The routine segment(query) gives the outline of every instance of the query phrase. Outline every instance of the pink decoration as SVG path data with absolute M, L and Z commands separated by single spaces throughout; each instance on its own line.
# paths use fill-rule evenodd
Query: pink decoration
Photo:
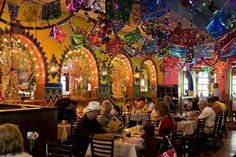
M 53 27 L 50 33 L 50 37 L 54 38 L 55 39 L 60 43 L 63 43 L 65 39 L 66 35 L 66 32 L 65 34 L 64 29 L 63 31 L 60 27 L 56 26 L 54 27 Z

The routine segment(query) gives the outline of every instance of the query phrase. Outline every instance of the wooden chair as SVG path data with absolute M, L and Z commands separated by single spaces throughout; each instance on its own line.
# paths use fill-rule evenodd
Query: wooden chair
M 92 137 L 91 138 L 91 142 L 90 140 L 91 146 L 91 151 L 92 157 L 113 157 L 114 147 L 114 136 L 110 137 L 106 137 L 106 135 L 100 135 L 96 136 L 96 135 Z
M 183 137 L 184 139 L 185 145 L 187 149 L 187 147 L 189 148 L 188 152 L 193 151 L 199 156 L 200 156 L 200 151 L 201 153 L 202 149 L 204 146 L 203 142 L 205 137 L 204 129 L 205 125 L 205 119 L 198 119 L 197 128 L 197 129 L 194 135 L 188 135 Z
M 77 128 L 79 120 L 80 119 L 75 119 L 77 120 L 73 120 L 71 123 L 71 129 L 70 134 L 70 138 L 72 138 L 76 137 L 77 132 Z
M 224 135 L 227 140 L 228 131 L 227 120 L 228 110 L 225 110 L 223 114 L 222 121 L 223 121 L 222 124 L 222 134 L 224 134 Z
M 59 143 L 46 142 L 46 157 L 72 157 L 73 153 L 72 152 L 73 148 L 72 145 L 67 145 Z

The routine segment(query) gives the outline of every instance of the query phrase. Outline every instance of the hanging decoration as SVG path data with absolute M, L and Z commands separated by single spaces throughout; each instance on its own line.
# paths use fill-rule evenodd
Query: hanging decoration
M 236 33 L 236 31 L 232 31 L 234 32 L 229 33 L 225 36 L 220 39 L 218 40 L 220 41 L 218 41 L 224 52 L 224 55 L 228 55 L 227 56 L 231 55 L 230 52 L 232 48 L 233 50 L 234 46 L 235 41 L 236 43 L 236 37 L 235 39 Z
M 91 9 L 96 11 L 105 13 L 106 12 L 105 7 L 106 0 L 89 0 L 88 5 L 88 7 L 89 5 Z
M 8 10 L 10 14 L 10 17 L 11 21 L 15 21 L 17 18 L 19 10 L 19 5 L 15 3 L 8 2 Z
M 218 10 L 216 13 L 215 12 L 213 16 L 205 27 L 208 32 L 216 39 L 223 35 L 227 32 L 231 30 L 232 28 L 232 26 L 227 17 L 227 15 L 224 9 L 222 9 Z
M 236 6 L 236 0 L 230 0 L 231 4 L 234 4 L 232 5 Z
M 49 35 L 51 37 L 55 39 L 60 43 L 63 43 L 65 39 L 66 35 L 65 31 L 60 28 L 61 27 L 56 26 L 54 27 L 53 27 Z
M 6 4 L 6 0 L 2 0 L 1 2 L 0 0 L 0 18 L 2 15 L 3 11 Z
M 133 3 L 134 0 L 107 0 L 106 5 L 106 15 L 107 19 L 111 20 L 112 22 L 113 30 L 116 35 L 125 25 L 128 22 L 130 15 L 132 9 Z
M 168 2 L 168 0 L 140 0 L 140 4 L 141 20 L 143 21 L 147 21 L 151 20 L 156 19 L 168 13 L 169 11 L 170 13 L 170 6 Z
M 187 7 L 191 4 L 196 3 L 194 2 L 198 0 L 180 0 L 181 3 L 183 7 Z
M 77 26 L 76 31 L 73 32 L 75 33 L 71 35 L 71 39 L 72 47 L 76 49 L 80 49 L 83 45 L 85 41 L 87 34 L 87 32 L 81 28 L 79 26 L 78 28 Z
M 123 44 L 120 38 L 116 37 L 115 38 L 111 38 L 106 44 L 106 52 L 110 54 L 116 55 L 117 54 L 122 50 L 123 46 Z
M 183 47 L 176 45 L 172 44 L 168 49 L 167 51 L 169 55 L 176 57 L 180 57 L 185 58 L 187 53 L 188 53 L 189 49 L 187 47 Z
M 39 4 L 30 2 L 25 3 L 21 4 L 21 7 L 19 13 L 19 17 L 22 17 L 22 20 L 20 21 L 29 22 L 37 22 L 40 18 L 41 20 L 41 14 L 42 14 L 40 10 L 41 8 L 41 6 Z
M 143 45 L 142 49 L 142 53 L 147 54 L 156 53 L 158 50 L 158 48 L 157 48 L 155 40 L 151 41 L 146 40 Z
M 143 39 L 142 35 L 141 34 L 139 29 L 136 29 L 124 35 L 124 37 L 126 41 L 127 45 L 131 46 L 132 45 L 137 42 Z
M 43 5 L 42 8 L 42 20 L 47 21 L 60 18 L 61 16 L 61 7 L 60 0 L 56 0 L 56 1 L 51 2 Z

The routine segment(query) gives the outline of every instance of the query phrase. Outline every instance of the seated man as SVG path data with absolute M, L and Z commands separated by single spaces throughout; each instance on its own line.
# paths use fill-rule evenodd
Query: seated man
M 212 108 L 210 107 L 208 107 L 208 103 L 207 100 L 200 100 L 198 104 L 199 106 L 200 112 L 201 112 L 199 116 L 197 117 L 200 119 L 205 119 L 205 125 L 204 132 L 208 134 L 211 133 L 213 133 L 214 129 L 216 115 Z
M 97 101 L 90 101 L 88 105 L 83 111 L 87 113 L 79 120 L 77 130 L 77 150 L 76 155 L 79 156 L 85 156 L 86 151 L 90 141 L 90 136 L 95 135 L 93 134 L 98 134 L 102 133 L 111 132 L 111 130 L 107 128 L 102 127 L 98 122 L 97 119 L 98 115 L 100 115 L 101 106 L 99 102 Z

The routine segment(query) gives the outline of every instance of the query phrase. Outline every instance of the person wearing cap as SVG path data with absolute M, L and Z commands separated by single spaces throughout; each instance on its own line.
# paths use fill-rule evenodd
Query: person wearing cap
M 86 151 L 88 147 L 90 140 L 90 136 L 92 136 L 95 134 L 100 134 L 108 132 L 112 132 L 111 131 L 109 128 L 105 128 L 101 125 L 98 123 L 97 119 L 98 115 L 100 115 L 101 106 L 99 102 L 97 101 L 90 101 L 88 105 L 84 110 L 84 112 L 86 112 L 83 117 L 79 120 L 77 128 L 77 143 L 76 156 L 85 156 Z

